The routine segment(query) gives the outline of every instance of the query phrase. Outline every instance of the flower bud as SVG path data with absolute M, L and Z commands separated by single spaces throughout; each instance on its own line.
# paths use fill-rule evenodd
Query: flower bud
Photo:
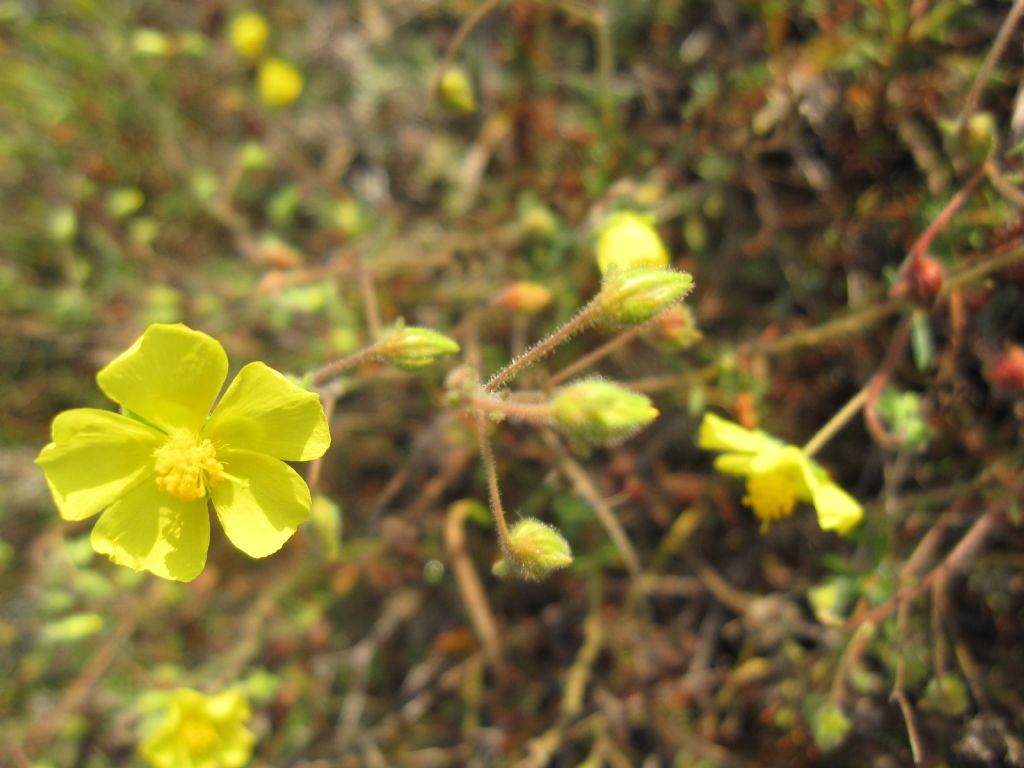
M 909 294 L 914 301 L 925 308 L 931 307 L 942 288 L 944 279 L 942 266 L 937 260 L 928 256 L 924 256 L 912 262 L 907 277 L 909 284 Z
M 464 113 L 472 113 L 476 111 L 477 105 L 471 84 L 463 69 L 456 67 L 449 67 L 444 73 L 438 85 L 438 95 L 444 104 L 456 111 Z
M 535 518 L 525 518 L 514 525 L 509 533 L 508 550 L 492 569 L 494 574 L 502 578 L 513 572 L 526 580 L 540 581 L 553 571 L 569 566 L 573 560 L 569 544 L 557 529 L 542 522 Z
M 536 202 L 522 211 L 519 217 L 519 224 L 524 234 L 535 240 L 545 242 L 551 240 L 558 230 L 558 221 L 554 213 L 546 206 Z
M 246 12 L 237 16 L 231 21 L 228 32 L 230 43 L 237 53 L 244 58 L 251 60 L 257 60 L 262 54 L 270 30 L 267 22 L 263 16 L 254 12 Z
M 459 352 L 459 345 L 452 339 L 431 329 L 413 326 L 400 326 L 391 330 L 376 346 L 376 352 L 379 357 L 403 370 L 413 370 L 429 366 L 439 358 Z
M 525 314 L 532 314 L 538 312 L 550 303 L 552 296 L 550 290 L 542 284 L 528 281 L 519 281 L 509 286 L 492 301 L 494 306 Z
M 964 137 L 966 150 L 970 158 L 978 162 L 984 162 L 992 155 L 997 145 L 997 129 L 993 114 L 989 112 L 978 112 L 971 115 L 966 124 Z
M 552 402 L 552 417 L 555 425 L 572 438 L 588 444 L 614 443 L 630 437 L 657 417 L 659 413 L 646 396 L 626 389 L 618 384 L 598 379 L 587 379 L 571 385 L 559 391 Z
M 607 276 L 597 300 L 605 318 L 620 324 L 639 324 L 653 317 L 686 295 L 692 289 L 693 279 L 689 273 L 661 268 L 639 267 L 623 272 L 615 272 Z
M 130 44 L 133 53 L 139 56 L 157 58 L 170 55 L 173 51 L 173 46 L 171 40 L 161 32 L 150 28 L 138 28 L 132 35 Z
M 704 336 L 699 329 L 693 312 L 689 306 L 677 304 L 660 314 L 655 322 L 655 331 L 658 339 L 677 349 L 688 349 L 701 340 Z
M 639 267 L 656 267 L 663 268 L 669 266 L 669 253 L 654 227 L 652 219 L 632 212 L 620 212 L 612 215 L 603 223 L 597 235 L 596 258 L 601 275 L 607 275 L 614 271 L 623 272 Z
M 259 68 L 258 75 L 258 89 L 261 101 L 269 107 L 275 107 L 286 106 L 294 102 L 302 92 L 304 84 L 302 75 L 293 65 L 283 60 L 275 58 L 263 60 Z
M 1011 343 L 1007 343 L 1005 351 L 1000 355 L 992 360 L 985 368 L 985 376 L 989 382 L 1004 392 L 1012 394 L 1024 392 L 1024 347 Z

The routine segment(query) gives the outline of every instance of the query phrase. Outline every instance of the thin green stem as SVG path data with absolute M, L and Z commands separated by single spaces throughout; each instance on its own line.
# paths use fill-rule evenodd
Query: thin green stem
M 486 392 L 491 393 L 548 354 L 575 334 L 593 322 L 599 315 L 601 311 L 599 304 L 595 301 L 591 301 L 575 316 L 544 339 L 539 342 L 492 377 L 485 387 Z

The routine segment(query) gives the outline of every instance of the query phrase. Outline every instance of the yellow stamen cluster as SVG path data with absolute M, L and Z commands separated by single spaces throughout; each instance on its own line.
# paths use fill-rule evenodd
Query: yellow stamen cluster
M 770 471 L 749 475 L 747 482 L 748 495 L 743 498 L 743 502 L 752 508 L 757 516 L 767 522 L 787 517 L 793 513 L 798 497 L 799 485 L 796 479 L 787 471 Z
M 187 429 L 177 429 L 172 432 L 167 442 L 154 452 L 157 487 L 182 501 L 193 501 L 204 497 L 209 489 L 221 481 L 224 476 L 223 465 L 217 460 L 215 447 L 211 441 L 200 437 Z
M 190 718 L 183 721 L 180 728 L 181 738 L 189 753 L 195 757 L 205 756 L 216 746 L 219 737 L 216 729 L 213 724 L 206 720 L 198 718 Z

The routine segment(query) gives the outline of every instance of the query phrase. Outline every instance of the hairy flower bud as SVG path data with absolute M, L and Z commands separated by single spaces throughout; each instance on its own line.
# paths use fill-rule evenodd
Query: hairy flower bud
M 597 234 L 596 257 L 599 269 L 604 276 L 616 271 L 621 272 L 640 267 L 656 267 L 663 268 L 669 266 L 669 253 L 653 225 L 653 219 L 631 212 L 620 212 L 612 215 L 603 223 Z
M 551 292 L 547 287 L 539 283 L 524 281 L 519 281 L 509 286 L 493 300 L 493 306 L 499 307 L 526 314 L 532 314 L 546 307 L 550 302 L 552 297 Z
M 587 444 L 600 444 L 613 443 L 626 439 L 655 419 L 659 413 L 646 396 L 628 390 L 618 384 L 598 379 L 588 379 L 571 385 L 559 391 L 552 402 L 552 417 L 555 425 L 570 437 Z
M 514 525 L 509 533 L 509 547 L 503 558 L 495 564 L 493 571 L 499 578 L 514 573 L 527 580 L 540 581 L 553 571 L 569 566 L 573 560 L 569 544 L 557 529 L 534 518 L 525 518 Z
M 384 360 L 404 370 L 414 370 L 432 365 L 439 358 L 457 353 L 460 349 L 459 345 L 452 339 L 440 333 L 427 328 L 403 325 L 390 330 L 376 346 L 376 354 Z
M 623 272 L 615 272 L 607 276 L 597 300 L 604 317 L 616 323 L 629 325 L 643 323 L 686 296 L 692 288 L 693 280 L 689 273 L 661 268 L 639 267 Z

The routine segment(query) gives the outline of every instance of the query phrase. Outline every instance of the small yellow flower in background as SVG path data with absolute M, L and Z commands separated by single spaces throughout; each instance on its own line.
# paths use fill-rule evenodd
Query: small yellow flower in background
M 245 12 L 233 18 L 229 26 L 228 35 L 232 46 L 240 56 L 250 60 L 256 60 L 262 55 L 270 30 L 266 19 L 258 13 L 252 12 Z
M 265 60 L 260 64 L 257 77 L 260 98 L 266 106 L 275 107 L 286 106 L 294 102 L 302 92 L 304 84 L 302 74 L 290 63 L 277 58 L 270 58 Z
M 765 524 L 792 514 L 798 501 L 811 502 L 816 510 L 821 529 L 849 533 L 862 519 L 862 509 L 859 503 L 831 480 L 825 470 L 809 458 L 797 447 L 786 444 L 759 430 L 751 430 L 707 412 L 700 426 L 698 444 L 703 450 L 724 451 L 715 461 L 715 468 L 722 472 L 747 478 L 747 494 L 743 500 Z
M 210 696 L 194 690 L 181 688 L 169 695 L 165 715 L 140 745 L 139 751 L 143 759 L 155 768 L 240 768 L 249 762 L 256 736 L 244 725 L 250 716 L 249 702 L 240 690 L 232 690 Z
M 465 71 L 459 67 L 451 66 L 443 74 L 438 85 L 438 94 L 442 102 L 453 110 L 464 113 L 472 113 L 476 111 L 477 105 L 471 83 Z
M 210 535 L 208 499 L 232 544 L 256 559 L 277 552 L 309 515 L 311 500 L 306 482 L 284 461 L 306 461 L 322 456 L 330 444 L 329 428 L 318 395 L 303 389 L 259 361 L 243 367 L 210 413 L 227 375 L 228 359 L 221 345 L 212 337 L 179 324 L 154 324 L 127 350 L 97 374 L 99 388 L 123 409 L 121 414 L 95 409 L 75 409 L 58 414 L 52 425 L 52 439 L 35 461 L 41 466 L 62 518 L 76 522 L 103 512 L 92 532 L 91 543 L 96 552 L 107 555 L 113 562 L 173 580 L 192 581 L 205 566 Z
M 663 268 L 668 267 L 670 260 L 668 251 L 653 225 L 653 218 L 632 212 L 619 212 L 613 214 L 602 224 L 597 233 L 596 256 L 598 266 L 602 275 L 607 275 L 612 270 L 623 272 L 639 267 L 652 267 Z

